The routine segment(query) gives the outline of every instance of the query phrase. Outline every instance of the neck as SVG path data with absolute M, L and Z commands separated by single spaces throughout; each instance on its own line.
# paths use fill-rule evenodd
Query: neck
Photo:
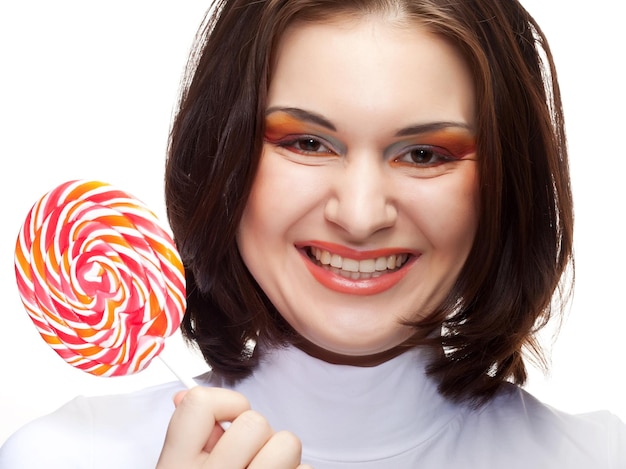
M 407 451 L 432 438 L 458 414 L 459 408 L 445 400 L 438 392 L 436 383 L 426 373 L 432 352 L 428 347 L 396 348 L 392 351 L 357 359 L 339 354 L 330 354 L 325 350 L 298 340 L 298 346 L 271 348 L 265 351 L 257 369 L 250 377 L 242 381 L 233 389 L 247 396 L 253 408 L 265 415 L 275 427 L 288 429 L 298 435 L 305 444 L 309 455 L 331 454 L 341 460 L 381 460 Z M 347 361 L 353 367 L 342 363 L 334 364 L 328 361 Z M 322 359 L 317 358 L 318 353 L 322 353 Z M 372 366 L 376 362 L 382 362 L 377 366 Z

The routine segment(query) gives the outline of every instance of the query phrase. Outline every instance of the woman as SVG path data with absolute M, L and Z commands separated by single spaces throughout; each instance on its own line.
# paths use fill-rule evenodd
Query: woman
M 164 386 L 131 396 L 76 401 L 23 435 L 23 442 L 56 432 L 39 467 L 85 467 L 85 455 L 96 455 L 87 467 L 154 467 L 213 467 L 287 468 L 489 467 L 620 467 L 626 463 L 624 425 L 609 415 L 569 416 L 542 405 L 518 387 L 526 380 L 522 351 L 539 352 L 533 334 L 551 316 L 553 300 L 567 295 L 566 268 L 571 264 L 572 208 L 559 91 L 549 49 L 539 27 L 515 0 L 435 1 L 232 0 L 219 2 L 200 39 L 172 132 L 166 179 L 168 213 L 188 274 L 188 308 L 183 330 L 197 344 L 214 371 L 198 381 L 203 385 L 177 397 L 173 416 L 167 404 L 176 386 Z M 231 422 L 225 434 L 216 422 Z
M 554 414 L 505 381 L 522 384 L 526 377 L 522 349 L 538 352 L 533 333 L 551 317 L 552 301 L 568 294 L 564 272 L 571 261 L 572 209 L 560 97 L 550 51 L 539 27 L 517 2 L 349 1 L 229 2 L 218 4 L 219 13 L 209 22 L 174 124 L 166 180 L 170 220 L 193 286 L 183 331 L 199 345 L 220 386 L 231 381 L 276 428 L 291 430 L 303 440 L 305 460 L 317 467 L 339 467 L 350 462 L 360 467 L 510 467 L 513 453 L 521 467 L 585 467 L 606 464 L 601 426 Z M 170 438 L 193 427 L 190 413 L 181 408 L 171 426 Z M 246 462 L 258 451 L 262 460 L 277 445 L 265 434 L 270 443 L 248 448 Z M 214 452 L 223 448 L 205 429 L 196 436 Z M 206 416 L 218 411 L 220 402 L 211 399 L 200 397 Z M 400 369 L 405 370 L 388 389 L 379 382 Z M 422 443 L 447 427 L 445 439 L 429 446 Z M 379 390 L 365 400 L 352 397 L 374 387 Z M 425 405 L 437 410 L 437 419 L 424 414 Z M 167 444 L 162 468 L 170 461 Z M 420 370 L 413 382 L 411 365 Z

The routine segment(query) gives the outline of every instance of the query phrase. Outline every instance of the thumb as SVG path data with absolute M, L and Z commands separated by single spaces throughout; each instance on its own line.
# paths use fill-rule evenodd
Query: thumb
M 170 421 L 166 436 L 165 445 L 177 452 L 184 454 L 198 454 L 202 452 L 209 452 L 225 431 L 216 423 L 231 421 L 250 408 L 248 401 L 242 394 L 225 389 L 197 386 L 191 389 L 179 392 L 173 397 L 176 409 Z

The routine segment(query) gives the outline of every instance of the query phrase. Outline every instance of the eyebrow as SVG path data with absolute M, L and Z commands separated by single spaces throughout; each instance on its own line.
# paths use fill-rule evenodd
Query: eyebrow
M 473 127 L 466 123 L 462 122 L 443 121 L 441 122 L 435 122 L 416 125 L 403 128 L 396 132 L 395 136 L 400 137 L 435 132 L 444 129 L 453 128 L 461 128 L 473 132 Z
M 277 112 L 283 112 L 288 114 L 302 121 L 307 121 L 321 126 L 333 131 L 337 130 L 335 126 L 328 120 L 322 116 L 318 114 L 298 108 L 288 107 L 271 107 L 266 110 L 266 116 L 272 113 Z
M 413 125 L 398 130 L 395 134 L 396 138 L 433 132 L 453 127 L 465 129 L 473 132 L 473 127 L 468 124 L 463 122 L 445 121 Z M 338 129 L 328 119 L 316 113 L 299 108 L 274 106 L 267 109 L 266 116 L 275 112 L 284 112 L 294 117 L 299 120 L 313 123 L 334 131 Z

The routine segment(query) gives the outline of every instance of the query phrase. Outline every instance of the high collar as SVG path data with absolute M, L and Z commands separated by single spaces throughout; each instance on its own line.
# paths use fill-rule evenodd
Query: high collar
M 266 351 L 259 366 L 251 376 L 233 388 L 247 396 L 253 408 L 265 416 L 275 430 L 288 430 L 299 436 L 309 456 L 322 459 L 330 454 L 338 460 L 354 460 L 355 455 L 364 460 L 383 459 L 414 448 L 438 433 L 458 414 L 459 407 L 449 402 L 438 393 L 436 383 L 424 373 L 428 362 L 428 352 L 422 348 L 414 348 L 375 367 L 365 367 L 331 364 L 313 357 L 294 347 Z

